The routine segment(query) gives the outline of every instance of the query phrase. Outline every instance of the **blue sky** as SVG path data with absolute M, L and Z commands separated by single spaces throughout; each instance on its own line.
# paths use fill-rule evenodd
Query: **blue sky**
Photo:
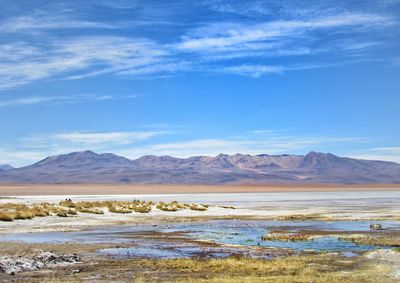
M 178 1 L 72 0 L 44 1 L 0 0 L 0 162 L 20 166 L 29 164 L 50 155 L 88 149 L 98 152 L 112 152 L 133 158 L 146 154 L 184 156 L 226 153 L 284 153 L 303 154 L 313 150 L 360 158 L 400 161 L 400 0 L 362 1 L 294 1 L 272 0 L 235 1 L 221 0 Z

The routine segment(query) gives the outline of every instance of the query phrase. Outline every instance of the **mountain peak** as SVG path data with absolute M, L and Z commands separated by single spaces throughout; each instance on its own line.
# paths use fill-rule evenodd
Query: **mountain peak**
M 78 168 L 83 166 L 86 167 L 92 167 L 112 165 L 127 165 L 133 163 L 129 159 L 109 153 L 98 154 L 90 150 L 86 150 L 84 151 L 76 152 L 72 152 L 72 153 L 53 156 L 48 157 L 32 165 L 33 166 L 46 167 L 74 167 Z
M 306 168 L 318 170 L 327 170 L 334 167 L 339 167 L 346 168 L 346 166 L 350 166 L 349 161 L 343 158 L 342 158 L 330 153 L 324 153 L 312 151 L 305 155 L 301 163 L 300 164 L 300 168 Z

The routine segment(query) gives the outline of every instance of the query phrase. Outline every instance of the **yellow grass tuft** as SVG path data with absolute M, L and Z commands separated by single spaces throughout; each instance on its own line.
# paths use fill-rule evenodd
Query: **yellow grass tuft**
M 125 214 L 132 213 L 132 210 L 127 209 L 120 206 L 118 206 L 114 204 L 109 207 L 109 211 L 113 213 L 118 213 Z
M 98 214 L 98 215 L 103 214 L 104 214 L 104 211 L 96 208 L 85 208 L 79 207 L 81 208 L 77 208 L 77 211 L 83 213 Z
M 76 207 L 75 203 L 71 200 L 67 200 L 67 199 L 63 201 L 61 201 L 59 202 L 59 206 L 62 206 L 72 208 Z
M 0 211 L 0 221 L 12 221 L 14 220 L 16 215 L 15 212 L 7 211 Z
M 14 219 L 20 220 L 31 219 L 35 216 L 34 215 L 28 208 L 28 210 L 16 211 L 15 217 Z
M 205 211 L 209 208 L 205 207 L 207 206 L 201 205 L 192 204 L 189 208 L 191 209 L 189 210 L 200 211 Z

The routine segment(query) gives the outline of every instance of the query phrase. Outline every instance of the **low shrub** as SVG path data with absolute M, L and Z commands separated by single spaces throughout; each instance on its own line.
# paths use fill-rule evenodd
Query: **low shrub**
M 109 211 L 113 213 L 120 213 L 125 214 L 132 213 L 132 210 L 131 210 L 121 207 L 115 205 L 112 205 L 109 207 Z
M 150 212 L 152 208 L 151 205 L 143 205 L 141 206 L 137 206 L 133 207 L 133 211 L 135 212 L 142 213 L 148 213 Z
M 13 219 L 23 220 L 28 219 L 32 219 L 34 216 L 33 212 L 31 212 L 28 208 L 27 210 L 17 211 L 16 210 L 15 218 Z
M 61 211 L 57 213 L 57 216 L 60 217 L 68 217 L 68 213 L 64 211 Z
M 45 217 L 49 215 L 50 214 L 48 210 L 45 208 L 41 206 L 34 206 L 34 207 L 30 209 L 32 213 L 33 213 L 35 217 Z
M 189 208 L 190 210 L 199 211 L 206 211 L 208 208 L 202 205 L 200 205 L 192 204 Z
M 13 221 L 15 217 L 15 212 L 5 211 L 0 211 L 0 221 Z
M 72 208 L 76 207 L 76 205 L 73 201 L 69 199 L 70 200 L 65 199 L 67 200 L 61 201 L 59 202 L 59 206 L 63 206 L 65 207 Z
M 99 214 L 104 214 L 104 211 L 99 209 L 91 208 L 77 208 L 77 211 L 83 213 L 87 213 L 96 214 L 101 215 Z
M 72 215 L 77 215 L 78 214 L 76 210 L 70 209 L 67 211 L 67 214 Z

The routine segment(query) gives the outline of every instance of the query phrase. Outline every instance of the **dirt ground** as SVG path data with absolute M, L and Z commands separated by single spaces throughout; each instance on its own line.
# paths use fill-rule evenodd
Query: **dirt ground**
M 229 185 L 219 186 L 197 185 L 145 185 L 123 184 L 0 184 L 0 197 L 13 196 L 48 195 L 93 195 L 126 194 L 158 194 L 197 193 L 244 193 L 281 192 L 323 192 L 360 191 L 400 191 L 400 184 L 394 185 L 383 184 L 369 185 L 328 185 L 324 184 L 296 185 Z

